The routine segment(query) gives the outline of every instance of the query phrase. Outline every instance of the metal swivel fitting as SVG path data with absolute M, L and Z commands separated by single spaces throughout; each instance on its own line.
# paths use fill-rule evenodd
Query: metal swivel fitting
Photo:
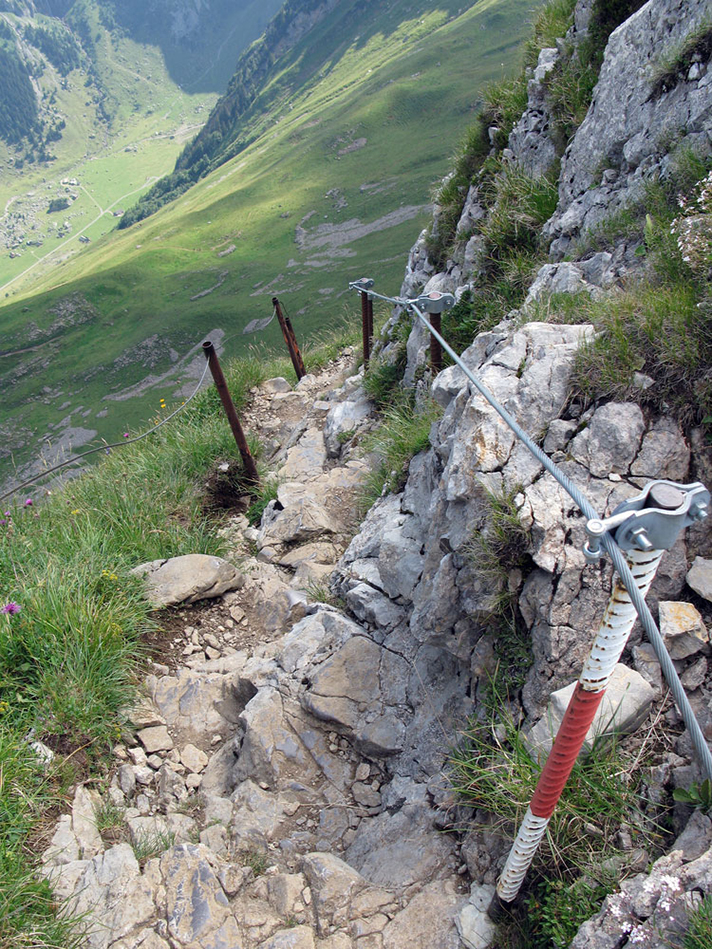
M 601 542 L 606 533 L 613 532 L 617 544 L 623 550 L 636 549 L 642 551 L 668 549 L 673 546 L 680 532 L 692 523 L 704 519 L 709 511 L 710 493 L 700 482 L 684 485 L 664 480 L 656 480 L 650 482 L 640 494 L 620 504 L 608 518 L 589 520 L 586 525 L 588 539 L 582 548 L 586 561 L 596 563 L 604 553 Z
M 454 296 L 449 293 L 443 293 L 439 291 L 431 291 L 430 293 L 421 295 L 412 302 L 423 312 L 432 313 L 441 313 L 445 310 L 452 308 L 456 302 Z

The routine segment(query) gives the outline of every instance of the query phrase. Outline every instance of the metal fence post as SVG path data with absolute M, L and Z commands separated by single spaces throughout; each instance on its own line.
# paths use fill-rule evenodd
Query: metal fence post
M 415 302 L 416 306 L 424 313 L 428 314 L 430 324 L 435 333 L 430 332 L 430 347 L 431 369 L 434 376 L 442 370 L 442 349 L 439 339 L 441 335 L 441 316 L 442 312 L 453 307 L 456 301 L 452 294 L 433 291 L 419 297 Z
M 367 291 L 375 285 L 373 279 L 363 277 L 356 281 L 350 282 L 349 286 L 358 291 L 361 302 L 362 328 L 363 356 L 364 370 L 368 369 L 371 351 L 371 343 L 373 332 L 373 307 L 371 298 Z
M 229 392 L 214 346 L 211 341 L 207 341 L 202 344 L 205 355 L 219 395 L 241 456 L 246 478 L 252 484 L 259 484 L 259 477 L 254 458 L 251 453 Z
M 306 374 L 306 372 L 303 360 L 290 319 L 287 315 L 283 313 L 278 297 L 274 296 L 272 301 L 292 362 L 298 381 Z

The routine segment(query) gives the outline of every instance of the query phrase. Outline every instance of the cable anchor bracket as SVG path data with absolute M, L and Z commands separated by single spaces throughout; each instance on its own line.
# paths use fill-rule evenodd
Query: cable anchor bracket
M 665 480 L 653 480 L 639 494 L 621 503 L 608 518 L 590 518 L 586 525 L 587 539 L 583 546 L 584 557 L 590 563 L 597 563 L 605 553 L 601 541 L 606 534 L 611 533 L 621 550 L 637 549 L 642 551 L 671 549 L 680 532 L 692 524 L 704 519 L 709 512 L 710 492 L 699 482 L 685 485 Z

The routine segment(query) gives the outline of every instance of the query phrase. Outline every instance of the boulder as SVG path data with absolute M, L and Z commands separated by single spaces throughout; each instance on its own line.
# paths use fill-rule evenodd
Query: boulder
M 86 866 L 76 885 L 75 894 L 67 904 L 67 911 L 78 916 L 86 916 L 88 929 L 84 944 L 90 949 L 106 949 L 112 943 L 122 938 L 151 920 L 155 912 L 155 890 L 152 880 L 142 874 L 132 848 L 127 844 L 118 844 L 93 858 Z
M 428 884 L 383 929 L 383 949 L 456 949 L 460 949 L 458 931 L 455 927 L 456 914 L 464 899 L 451 880 L 440 880 Z
M 635 730 L 644 721 L 655 694 L 653 687 L 639 673 L 618 662 L 586 738 L 583 751 L 589 750 L 595 740 L 618 734 L 628 734 Z M 543 761 L 548 754 L 575 688 L 575 682 L 552 693 L 546 714 L 533 728 L 523 734 L 524 741 L 533 758 Z
M 466 949 L 488 949 L 495 941 L 497 926 L 487 914 L 487 910 L 495 894 L 495 889 L 493 885 L 472 883 L 469 900 L 462 908 L 456 918 L 457 930 Z
M 311 428 L 306 430 L 297 443 L 292 447 L 288 449 L 285 460 L 280 470 L 280 477 L 285 480 L 307 481 L 321 473 L 326 462 L 327 457 L 323 434 L 321 429 Z
M 328 457 L 333 458 L 338 457 L 341 451 L 342 442 L 340 437 L 348 436 L 360 427 L 365 419 L 369 418 L 373 412 L 372 404 L 362 389 L 358 389 L 349 400 L 339 402 L 331 408 L 326 418 L 324 428 L 324 442 Z
M 363 635 L 355 635 L 349 639 L 328 659 L 314 668 L 306 670 L 307 688 L 301 697 L 302 705 L 319 719 L 332 723 L 353 741 L 365 755 L 386 756 L 396 753 L 402 746 L 405 727 L 402 717 L 408 668 L 406 661 L 394 653 L 381 647 Z
M 97 816 L 101 806 L 101 798 L 97 791 L 80 784 L 75 791 L 72 809 L 72 829 L 79 845 L 80 857 L 84 859 L 92 858 L 104 850 L 104 845 L 97 826 Z
M 318 932 L 320 936 L 326 936 L 335 928 L 340 928 L 349 920 L 351 901 L 368 886 L 367 881 L 354 869 L 335 855 L 324 853 L 309 853 L 302 860 L 302 871 L 308 882 L 311 891 Z
M 192 603 L 202 599 L 217 597 L 230 590 L 237 589 L 244 585 L 244 577 L 234 566 L 221 558 L 200 554 L 190 554 L 169 559 L 147 562 L 132 569 L 131 573 L 144 578 L 148 597 L 153 607 L 158 609 L 184 602 Z
M 351 866 L 357 870 L 371 883 L 379 887 L 396 888 L 428 883 L 440 876 L 453 861 L 454 841 L 441 833 L 435 826 L 436 813 L 431 806 L 426 785 L 404 777 L 395 777 L 391 783 L 382 789 L 383 811 L 359 825 L 355 838 L 346 851 L 345 856 Z
M 612 473 L 626 475 L 638 451 L 645 428 L 645 424 L 640 407 L 632 403 L 616 403 L 610 402 L 597 409 L 587 427 L 574 438 L 570 446 L 570 451 L 574 459 L 587 468 L 594 477 L 606 478 Z
M 212 854 L 202 845 L 181 844 L 171 848 L 161 857 L 160 868 L 165 888 L 166 917 L 170 936 L 182 947 L 193 949 L 218 949 L 241 944 L 240 933 L 226 896 L 211 866 Z

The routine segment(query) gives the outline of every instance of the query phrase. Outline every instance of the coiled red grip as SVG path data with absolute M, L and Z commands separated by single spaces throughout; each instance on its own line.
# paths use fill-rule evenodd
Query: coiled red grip
M 533 815 L 542 818 L 550 818 L 553 812 L 579 753 L 605 691 L 587 692 L 577 683 L 544 767 L 539 778 L 530 808 Z

